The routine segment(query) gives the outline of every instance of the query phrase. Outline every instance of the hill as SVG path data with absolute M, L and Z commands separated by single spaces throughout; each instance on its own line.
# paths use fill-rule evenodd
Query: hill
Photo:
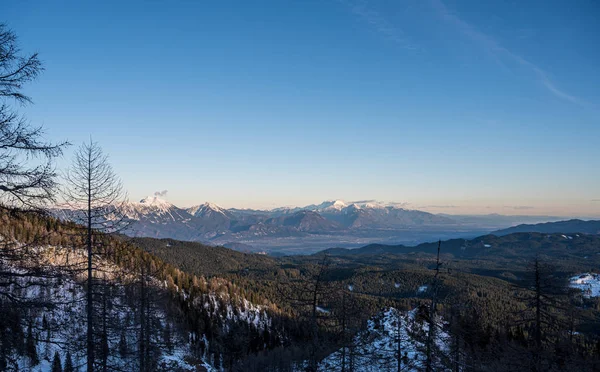
M 269 256 L 259 254 L 245 253 L 223 247 L 214 247 L 195 242 L 179 241 L 171 239 L 134 238 L 133 242 L 148 252 L 173 265 L 186 272 L 207 277 L 220 276 L 239 273 L 249 270 L 264 270 L 272 267 L 276 264 L 276 260 Z
M 574 234 L 574 233 L 589 234 L 600 234 L 600 220 L 587 220 L 573 219 L 564 221 L 552 222 L 533 224 L 522 224 L 493 232 L 494 235 L 506 235 L 519 232 L 557 233 Z
M 287 366 L 291 364 L 302 365 L 309 351 L 310 307 L 298 300 L 307 288 L 314 288 L 314 274 L 325 268 L 320 286 L 324 292 L 318 296 L 320 353 L 332 369 L 343 347 L 336 324 L 343 314 L 354 314 L 348 340 L 357 340 L 374 335 L 376 340 L 358 346 L 369 353 L 375 345 L 388 344 L 389 329 L 380 334 L 368 327 L 368 319 L 390 306 L 404 312 L 427 304 L 431 296 L 432 267 L 438 242 L 410 246 L 370 245 L 355 250 L 341 249 L 327 250 L 329 264 L 323 266 L 323 255 L 276 257 L 243 253 L 226 248 L 170 239 L 107 237 L 100 245 L 110 249 L 98 252 L 113 267 L 108 272 L 125 272 L 124 281 L 132 280 L 131 284 L 122 289 L 113 289 L 104 297 L 121 310 L 108 317 L 119 317 L 115 324 L 123 324 L 128 319 L 135 335 L 135 315 L 126 315 L 140 305 L 137 267 L 143 264 L 153 268 L 152 284 L 165 293 L 156 292 L 152 306 L 157 317 L 156 334 L 170 334 L 178 343 L 178 349 L 195 357 L 196 363 L 216 364 L 219 359 L 230 369 L 255 370 L 276 364 Z M 522 309 L 522 301 L 514 292 L 527 276 L 527 263 L 540 251 L 544 258 L 560 263 L 554 279 L 580 277 L 583 272 L 593 276 L 600 263 L 600 235 L 519 233 L 505 236 L 486 235 L 471 239 L 451 239 L 442 242 L 443 284 L 438 290 L 445 303 L 439 315 L 451 320 L 452 303 L 468 303 L 477 318 L 471 319 L 468 312 L 461 315 L 466 324 L 477 324 L 468 331 L 489 342 L 489 326 L 503 337 L 517 337 L 513 330 L 505 330 L 495 325 L 517 321 L 515 309 Z M 39 246 L 66 247 L 77 245 L 76 226 L 40 217 L 19 221 L 5 215 L 1 231 L 12 237 L 43 236 L 45 240 L 38 242 Z M 598 329 L 598 298 L 581 291 L 581 312 L 576 328 L 578 339 L 591 351 Z M 376 358 L 374 368 L 383 369 L 384 358 Z M 75 289 L 76 294 L 85 294 L 85 286 Z M 114 333 L 110 338 L 119 341 L 120 334 Z M 131 347 L 135 350 L 135 337 L 131 336 Z M 43 317 L 37 317 L 35 324 L 43 323 Z M 192 343 L 186 344 L 187 335 L 191 335 Z M 174 354 L 165 353 L 160 361 Z M 111 350 L 119 345 L 112 342 Z M 135 366 L 135 359 L 127 361 Z
M 276 307 L 266 299 L 239 287 L 216 274 L 224 274 L 241 266 L 232 264 L 242 260 L 243 254 L 223 248 L 203 247 L 217 252 L 213 261 L 203 260 L 213 271 L 210 280 L 205 276 L 193 275 L 150 254 L 128 238 L 98 234 L 93 237 L 96 244 L 94 250 L 94 331 L 98 339 L 107 339 L 106 354 L 98 354 L 110 370 L 138 370 L 138 350 L 144 346 L 152 370 L 204 370 L 209 359 L 232 363 L 241 356 L 227 352 L 232 347 L 245 355 L 281 344 L 287 333 L 279 325 Z M 0 307 L 4 316 L 0 319 L 0 335 L 3 347 L 0 353 L 0 370 L 20 370 L 45 371 L 55 352 L 65 359 L 66 350 L 70 350 L 73 362 L 79 366 L 85 358 L 80 336 L 85 336 L 85 319 L 86 278 L 81 269 L 88 262 L 80 226 L 35 213 L 8 212 L 0 211 Z M 240 337 L 241 343 L 251 339 L 256 343 L 244 346 L 226 340 L 233 333 Z M 29 349 L 25 354 L 22 347 L 26 337 Z M 260 263 L 246 259 L 252 266 Z M 270 327 L 279 328 L 276 335 Z M 156 240 L 165 246 L 170 244 Z

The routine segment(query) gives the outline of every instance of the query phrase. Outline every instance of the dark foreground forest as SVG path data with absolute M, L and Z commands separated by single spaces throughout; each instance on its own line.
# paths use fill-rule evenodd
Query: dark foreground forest
M 192 370 L 198 366 L 234 371 L 255 370 L 407 370 L 477 370 L 597 370 L 600 353 L 600 299 L 569 285 L 569 278 L 596 268 L 600 237 L 584 234 L 567 240 L 560 234 L 515 234 L 442 242 L 416 248 L 369 246 L 360 251 L 335 250 L 313 255 L 275 258 L 193 243 L 170 240 L 101 236 L 93 250 L 98 263 L 93 306 L 95 362 L 100 370 Z M 81 369 L 85 363 L 85 278 L 79 265 L 86 255 L 78 247 L 85 246 L 77 225 L 30 213 L 4 213 L 2 217 L 3 255 L 2 367 L 8 371 L 49 365 L 57 358 Z

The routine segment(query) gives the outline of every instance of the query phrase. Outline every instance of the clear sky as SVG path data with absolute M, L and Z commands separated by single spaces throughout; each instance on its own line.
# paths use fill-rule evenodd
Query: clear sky
M 409 207 L 447 213 L 551 214 L 600 217 L 600 3 L 592 0 L 556 1 L 462 1 L 439 0 L 339 1 L 332 0 L 260 1 L 5 1 L 0 4 L 0 19 L 19 35 L 24 52 L 39 52 L 47 71 L 25 90 L 36 104 L 22 108 L 33 124 L 44 124 L 51 139 L 67 139 L 77 145 L 91 136 L 103 146 L 134 200 L 159 190 L 168 190 L 168 200 L 182 207 L 209 201 L 228 207 L 264 207 L 311 204 L 327 199 L 372 199 L 410 203 Z M 70 162 L 71 148 L 59 165 Z

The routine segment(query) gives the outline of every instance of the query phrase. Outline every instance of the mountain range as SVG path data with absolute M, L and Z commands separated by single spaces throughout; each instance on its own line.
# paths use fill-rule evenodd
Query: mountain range
M 405 228 L 457 224 L 452 219 L 421 211 L 404 209 L 393 204 L 366 202 L 346 203 L 340 200 L 327 201 L 320 204 L 293 208 L 277 208 L 272 210 L 226 209 L 212 203 L 206 203 L 188 208 L 179 208 L 156 196 L 150 196 L 137 203 L 127 203 L 122 211 L 126 217 L 136 221 L 132 234 L 139 235 L 179 239 L 207 241 L 229 237 L 235 240 L 251 237 L 264 236 L 280 237 L 341 232 L 362 229 L 401 229 Z M 179 230 L 174 236 L 174 230 Z
M 119 212 L 129 220 L 135 222 L 126 233 L 133 236 L 145 236 L 149 237 L 208 242 L 240 241 L 245 239 L 263 237 L 286 237 L 333 233 L 338 234 L 353 231 L 407 229 L 457 225 L 458 223 L 450 218 L 416 210 L 405 209 L 396 204 L 389 204 L 373 202 L 359 202 L 347 203 L 340 200 L 328 201 L 303 207 L 290 208 L 286 207 L 269 210 L 235 209 L 226 209 L 212 203 L 206 203 L 186 208 L 180 208 L 157 196 L 149 196 L 137 202 L 126 203 L 119 207 Z M 68 209 L 61 209 L 56 212 L 67 219 L 70 212 Z
M 368 201 L 345 202 L 341 200 L 333 200 L 301 207 L 284 207 L 267 210 L 224 208 L 209 202 L 182 209 L 156 195 L 147 197 L 137 202 L 129 202 L 119 206 L 116 215 L 121 215 L 132 222 L 124 234 L 137 237 L 170 238 L 180 240 L 201 242 L 206 244 L 236 247 L 242 250 L 251 250 L 297 249 L 298 253 L 306 253 L 307 249 L 318 250 L 339 244 L 356 247 L 371 243 L 404 243 L 413 244 L 437 238 L 472 237 L 513 225 L 506 215 L 500 224 L 489 224 L 496 216 L 481 216 L 484 223 L 478 226 L 476 217 L 470 217 L 435 214 L 418 210 L 406 209 L 403 204 Z M 71 219 L 71 209 L 57 209 L 55 213 L 64 219 Z

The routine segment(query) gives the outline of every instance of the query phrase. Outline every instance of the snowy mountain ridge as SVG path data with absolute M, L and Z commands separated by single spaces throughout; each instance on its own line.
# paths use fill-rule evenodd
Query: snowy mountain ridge
M 319 237 L 327 236 L 354 235 L 364 237 L 366 232 L 376 237 L 415 227 L 427 230 L 436 227 L 446 228 L 454 223 L 450 218 L 434 215 L 426 212 L 403 209 L 398 204 L 377 202 L 372 200 L 352 202 L 348 203 L 342 200 L 332 200 L 300 208 L 276 208 L 271 210 L 227 209 L 210 202 L 187 208 L 180 208 L 155 194 L 142 199 L 138 202 L 129 202 L 113 206 L 114 213 L 105 214 L 105 219 L 118 220 L 124 217 L 131 225 L 123 232 L 127 235 L 138 237 L 169 238 L 188 241 L 197 241 L 213 245 L 220 245 L 233 242 L 246 243 L 256 240 L 299 239 L 312 236 Z M 82 222 L 82 211 L 59 207 L 53 211 L 56 216 L 64 220 Z
M 192 215 L 196 216 L 200 216 L 207 215 L 211 213 L 217 213 L 222 215 L 227 216 L 229 212 L 225 209 L 221 207 L 216 204 L 210 202 L 206 202 L 203 204 L 198 205 L 184 209 Z

